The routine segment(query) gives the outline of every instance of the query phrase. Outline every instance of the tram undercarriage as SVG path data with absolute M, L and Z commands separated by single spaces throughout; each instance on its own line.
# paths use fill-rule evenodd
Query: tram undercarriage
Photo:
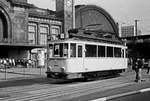
M 80 73 L 67 73 L 69 74 L 65 73 L 53 72 L 46 72 L 47 74 L 47 78 L 63 79 L 72 79 L 79 78 L 88 79 L 101 77 L 112 76 L 119 75 L 117 74 L 121 73 L 125 71 L 125 69 L 121 69 L 117 70 L 113 70 L 99 71 L 90 72 L 86 72 L 82 73 L 84 72 Z

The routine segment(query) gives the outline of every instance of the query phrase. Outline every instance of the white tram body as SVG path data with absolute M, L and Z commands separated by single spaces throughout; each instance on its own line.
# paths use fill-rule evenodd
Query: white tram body
M 117 73 L 121 72 L 127 68 L 127 64 L 126 51 L 127 47 L 123 45 L 107 43 L 89 41 L 81 40 L 70 39 L 66 39 L 64 40 L 54 41 L 50 42 L 48 48 L 49 48 L 48 55 L 47 72 L 47 77 L 58 78 L 67 78 L 67 79 L 87 77 L 100 75 L 104 72 L 112 72 Z

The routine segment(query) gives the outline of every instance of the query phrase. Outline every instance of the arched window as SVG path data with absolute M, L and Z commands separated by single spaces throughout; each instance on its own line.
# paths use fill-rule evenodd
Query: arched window
M 6 18 L 4 14 L 0 11 L 0 36 L 2 36 L 2 38 L 8 38 L 8 26 Z

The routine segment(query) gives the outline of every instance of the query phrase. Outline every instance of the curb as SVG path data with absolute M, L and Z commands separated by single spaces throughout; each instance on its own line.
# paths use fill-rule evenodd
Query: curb
M 100 98 L 92 100 L 89 101 L 106 101 L 117 98 L 126 96 L 131 95 L 138 94 L 150 91 L 150 88 L 145 88 L 147 89 L 143 89 L 135 91 L 128 92 L 126 93 L 118 94 L 110 96 Z

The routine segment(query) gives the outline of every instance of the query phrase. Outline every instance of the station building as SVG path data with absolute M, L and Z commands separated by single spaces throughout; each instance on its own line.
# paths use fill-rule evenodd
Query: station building
M 114 34 L 118 35 L 118 28 L 117 24 L 114 20 L 109 13 L 102 8 L 95 5 L 80 5 L 76 6 L 75 18 L 76 22 L 76 24 L 75 22 L 76 28 L 82 28 L 94 30 L 101 32 L 107 33 L 110 34 Z
M 30 58 L 34 57 L 34 53 L 41 51 L 46 53 L 47 41 L 47 40 L 51 41 L 52 40 L 58 40 L 61 38 L 67 38 L 69 37 L 68 30 L 76 28 L 77 29 L 82 29 L 91 30 L 95 32 L 94 34 L 88 35 L 87 34 L 81 35 L 79 34 L 74 36 L 77 37 L 83 37 L 102 38 L 100 37 L 110 38 L 115 41 L 119 34 L 118 29 L 118 27 L 116 23 L 109 13 L 102 8 L 94 5 L 79 5 L 74 7 L 74 0 L 56 0 L 56 11 L 54 11 L 47 9 L 39 8 L 32 4 L 29 4 L 27 0 L 1 0 L 0 3 L 0 50 L 1 48 L 0 54 L 0 58 L 26 58 L 30 59 Z
M 90 32 L 91 31 L 94 33 L 89 36 L 89 37 L 98 38 L 106 38 L 106 39 L 108 38 L 114 40 L 118 40 L 119 33 L 118 30 L 118 26 L 117 24 L 112 17 L 107 11 L 100 7 L 95 5 L 78 5 L 77 7 L 76 5 L 75 18 L 75 22 L 76 28 L 81 29 L 79 28 L 87 30 Z
M 84 37 L 101 38 L 109 38 L 113 40 L 118 40 L 119 33 L 118 30 L 118 25 L 114 20 L 110 14 L 102 8 L 98 6 L 94 5 L 78 5 L 74 7 L 74 0 L 56 0 L 56 16 L 61 19 L 63 19 L 63 33 L 64 33 L 66 37 L 64 38 L 68 38 L 68 30 L 73 29 L 83 30 L 87 30 L 89 32 L 91 31 L 92 34 L 91 35 L 87 34 L 81 35 L 81 32 L 80 34 L 76 34 L 75 37 Z
M 32 4 L 29 4 L 27 0 L 0 0 L 0 50 L 1 48 L 0 54 L 0 58 L 31 58 L 31 54 L 37 51 L 42 49 L 45 50 L 46 45 L 47 41 L 47 37 L 51 38 L 52 39 L 56 39 L 61 32 L 62 26 L 62 22 L 61 20 L 56 18 L 55 16 L 55 12 L 50 10 L 46 9 L 39 8 Z M 49 37 L 50 35 L 51 33 L 51 37 Z

